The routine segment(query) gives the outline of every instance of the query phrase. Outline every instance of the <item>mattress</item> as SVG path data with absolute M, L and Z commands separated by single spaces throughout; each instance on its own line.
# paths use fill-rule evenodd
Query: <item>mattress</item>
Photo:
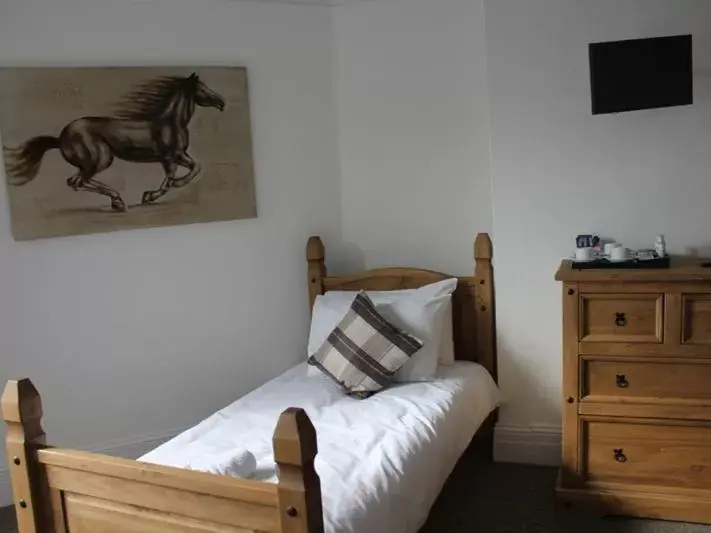
M 316 465 L 322 484 L 325 529 L 326 533 L 415 533 L 423 524 L 444 483 L 477 430 L 499 403 L 499 391 L 488 372 L 478 364 L 458 361 L 454 366 L 440 367 L 437 378 L 429 382 L 398 384 L 366 400 L 349 399 L 327 376 L 310 374 L 306 363 L 300 364 L 145 455 L 138 460 L 182 468 L 200 454 L 224 454 L 235 448 L 247 449 L 255 455 L 258 465 L 256 478 L 270 482 L 277 482 L 271 441 L 276 421 L 283 410 L 291 406 L 304 407 L 316 428 L 319 448 Z

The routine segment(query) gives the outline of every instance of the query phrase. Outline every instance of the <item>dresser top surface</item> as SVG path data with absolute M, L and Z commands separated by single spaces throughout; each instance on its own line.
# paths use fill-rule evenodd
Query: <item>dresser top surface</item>
M 573 260 L 563 260 L 555 275 L 556 281 L 571 282 L 599 282 L 610 281 L 643 282 L 688 281 L 711 281 L 711 268 L 703 268 L 700 263 L 710 260 L 688 257 L 672 257 L 671 268 L 663 269 L 588 269 L 580 270 L 572 268 Z

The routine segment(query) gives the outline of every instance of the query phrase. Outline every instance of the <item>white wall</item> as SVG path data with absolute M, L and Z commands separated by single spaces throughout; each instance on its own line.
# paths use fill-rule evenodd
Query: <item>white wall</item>
M 5 187 L 0 187 L 0 380 L 30 375 L 45 397 L 45 427 L 53 443 L 123 452 L 134 451 L 203 417 L 293 365 L 304 353 L 308 316 L 304 246 L 308 235 L 320 232 L 330 244 L 339 241 L 340 217 L 335 103 L 333 90 L 331 17 L 329 8 L 235 2 L 226 0 L 154 0 L 146 3 L 87 0 L 25 0 L 0 4 L 0 65 L 119 65 L 184 64 L 244 65 L 249 68 L 259 218 L 252 220 L 154 229 L 20 243 L 11 240 Z M 0 483 L 0 505 L 7 503 L 7 486 Z
M 460 274 L 469 268 L 471 234 L 493 228 L 496 255 L 500 377 L 505 399 L 497 440 L 500 458 L 555 462 L 558 457 L 561 391 L 560 291 L 552 278 L 560 258 L 570 253 L 576 233 L 599 232 L 636 247 L 649 246 L 656 233 L 666 234 L 672 251 L 682 252 L 688 246 L 711 249 L 705 227 L 711 222 L 708 204 L 711 197 L 711 113 L 709 91 L 711 5 L 702 0 L 488 0 L 484 2 L 461 0 L 379 0 L 335 9 L 339 122 L 341 141 L 344 261 L 350 265 L 419 264 Z M 693 32 L 695 38 L 696 102 L 693 107 L 647 111 L 608 116 L 591 116 L 587 50 L 588 42 Z
M 711 3 L 698 0 L 486 0 L 489 83 L 491 98 L 494 205 L 501 382 L 508 403 L 502 413 L 502 423 L 513 427 L 546 428 L 559 426 L 561 398 L 560 288 L 552 279 L 560 258 L 572 252 L 576 233 L 596 232 L 635 247 L 650 247 L 656 233 L 665 233 L 672 252 L 683 252 L 686 246 L 704 247 L 709 244 L 711 185 Z M 591 115 L 587 47 L 590 42 L 669 35 L 693 33 L 696 93 L 694 106 L 599 116 Z
M 343 235 L 346 246 L 342 259 L 350 266 L 418 265 L 457 274 L 468 274 L 472 268 L 472 243 L 475 233 L 491 230 L 491 184 L 489 174 L 489 127 L 483 6 L 480 0 L 381 0 L 334 8 L 337 55 L 337 73 L 342 181 Z

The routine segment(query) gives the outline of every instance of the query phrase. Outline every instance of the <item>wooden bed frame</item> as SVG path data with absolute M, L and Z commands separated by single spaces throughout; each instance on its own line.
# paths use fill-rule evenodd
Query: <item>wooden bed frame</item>
M 42 406 L 40 395 L 29 379 L 8 382 L 2 397 L 2 410 L 7 429 L 6 440 L 19 533 L 324 533 L 320 480 L 313 466 L 317 452 L 316 432 L 305 412 L 297 408 L 288 409 L 279 417 L 273 437 L 274 458 L 279 468 L 279 484 L 220 476 L 188 470 L 154 465 L 92 453 L 48 446 L 41 424 Z M 492 246 L 489 235 L 479 234 L 474 246 L 475 270 L 473 277 L 461 277 L 453 299 L 453 319 L 456 358 L 480 362 L 497 379 Z M 310 304 L 320 294 L 330 290 L 390 290 L 415 288 L 447 278 L 445 274 L 413 268 L 390 268 L 366 271 L 352 276 L 327 277 L 324 246 L 319 237 L 311 237 L 307 246 Z M 490 454 L 494 419 L 492 415 L 480 430 L 475 440 L 483 444 L 484 453 Z

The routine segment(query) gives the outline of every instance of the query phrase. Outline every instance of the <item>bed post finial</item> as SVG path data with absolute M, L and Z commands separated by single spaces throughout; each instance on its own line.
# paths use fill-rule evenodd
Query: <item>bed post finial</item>
M 2 398 L 2 404 L 3 418 L 6 423 L 18 423 L 29 428 L 36 424 L 35 430 L 41 433 L 42 404 L 40 395 L 33 383 L 28 378 L 17 381 L 11 380 L 7 382 Z
M 327 274 L 325 263 L 325 248 L 321 239 L 317 236 L 312 236 L 308 241 L 306 249 L 306 253 L 308 264 L 308 283 L 309 291 L 310 309 L 313 309 L 316 297 L 324 292 L 323 281 Z
M 323 533 L 323 516 L 320 480 L 314 466 L 317 449 L 316 431 L 305 411 L 297 408 L 290 408 L 282 413 L 277 424 L 273 438 L 274 457 L 279 469 L 279 484 L 278 489 L 280 528 L 281 533 Z
M 3 418 L 7 426 L 6 437 L 6 446 L 19 531 L 23 533 L 39 533 L 44 531 L 41 501 L 41 488 L 37 483 L 36 449 L 46 444 L 45 434 L 41 425 L 42 413 L 42 404 L 40 394 L 28 378 L 17 381 L 8 381 L 1 400 Z
M 474 247 L 476 289 L 476 317 L 477 323 L 476 335 L 479 361 L 491 374 L 493 378 L 497 381 L 496 345 L 495 302 L 494 273 L 492 264 L 493 252 L 493 246 L 490 236 L 486 233 L 479 233 L 476 238 Z
M 474 252 L 474 256 L 476 260 L 482 259 L 483 260 L 491 260 L 493 257 L 493 247 L 491 239 L 488 233 L 479 233 L 475 239 Z

